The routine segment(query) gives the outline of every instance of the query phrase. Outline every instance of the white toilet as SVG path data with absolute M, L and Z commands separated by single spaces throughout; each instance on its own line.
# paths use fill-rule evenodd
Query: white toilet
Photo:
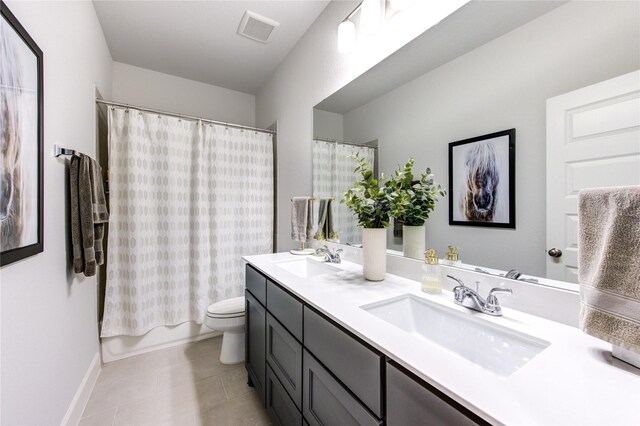
M 220 357 L 220 361 L 224 364 L 236 364 L 244 361 L 245 357 L 245 296 L 241 296 L 220 301 L 209 306 L 205 320 L 205 325 L 213 330 L 223 332 L 223 338 Z

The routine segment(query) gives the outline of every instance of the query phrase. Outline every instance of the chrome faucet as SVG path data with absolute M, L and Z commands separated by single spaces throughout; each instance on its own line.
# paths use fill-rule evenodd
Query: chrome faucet
M 323 247 L 316 249 L 316 254 L 320 254 L 323 253 L 325 258 L 325 262 L 333 263 L 335 264 L 339 264 L 341 263 L 341 259 L 340 255 L 343 251 L 342 249 L 338 249 L 332 252 L 331 249 L 329 249 L 327 245 L 324 245 Z
M 466 286 L 462 280 L 450 275 L 446 276 L 460 284 L 453 288 L 454 296 L 454 302 L 459 305 L 484 313 L 494 316 L 502 316 L 502 309 L 495 294 L 503 293 L 506 294 L 513 294 L 512 289 L 498 287 L 491 289 L 486 299 L 484 299 L 479 295 L 478 290 L 479 282 L 476 282 L 476 291 Z

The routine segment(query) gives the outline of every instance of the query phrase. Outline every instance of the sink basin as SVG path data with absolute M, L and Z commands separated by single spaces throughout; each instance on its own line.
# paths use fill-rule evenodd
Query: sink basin
M 276 263 L 277 266 L 299 277 L 304 278 L 323 274 L 339 272 L 340 269 L 330 265 L 330 264 L 308 259 L 301 259 L 303 260 L 284 261 Z
M 506 377 L 513 373 L 550 345 L 549 342 L 497 325 L 433 303 L 412 295 L 407 294 L 378 302 L 362 306 L 361 308 L 412 335 L 437 344 L 496 374 Z

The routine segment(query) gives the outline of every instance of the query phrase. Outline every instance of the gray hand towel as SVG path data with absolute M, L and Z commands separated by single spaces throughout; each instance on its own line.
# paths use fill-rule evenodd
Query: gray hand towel
M 97 266 L 104 262 L 104 258 L 102 246 L 104 233 L 104 223 L 108 222 L 108 215 L 99 165 L 95 161 L 86 155 L 80 154 L 71 158 L 70 165 L 71 217 L 71 228 L 73 251 L 73 264 L 74 272 L 82 273 L 86 276 L 92 276 L 96 274 Z
M 314 238 L 317 240 L 324 240 L 327 238 L 326 233 L 326 228 L 325 230 L 327 215 L 328 199 L 319 199 L 318 214 L 319 212 L 318 228 Z
M 581 299 L 580 326 L 584 332 L 636 353 L 640 353 L 640 185 L 627 187 L 599 188 L 582 190 L 579 194 L 579 276 Z
M 313 210 L 311 204 L 311 197 L 293 197 L 291 205 L 291 224 L 292 228 L 291 237 L 294 241 L 304 242 L 312 238 L 313 222 Z
M 324 198 L 319 200 L 319 218 L 317 231 L 314 238 L 318 240 L 333 239 L 338 239 L 338 234 L 334 231 L 333 216 L 333 198 Z

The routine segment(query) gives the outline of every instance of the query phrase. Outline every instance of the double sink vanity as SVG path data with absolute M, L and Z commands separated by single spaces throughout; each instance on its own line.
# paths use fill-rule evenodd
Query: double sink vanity
M 371 283 L 364 280 L 361 265 L 349 261 L 333 264 L 314 257 L 302 258 L 285 253 L 246 256 L 246 366 L 249 378 L 276 425 L 306 425 L 531 424 L 580 424 L 609 425 L 638 424 L 640 417 L 635 409 L 640 401 L 640 372 L 610 357 L 610 345 L 580 332 L 577 328 L 504 307 L 502 316 L 493 316 L 471 310 L 454 303 L 454 293 L 444 290 L 439 296 L 422 293 L 418 282 L 389 273 L 383 282 Z

